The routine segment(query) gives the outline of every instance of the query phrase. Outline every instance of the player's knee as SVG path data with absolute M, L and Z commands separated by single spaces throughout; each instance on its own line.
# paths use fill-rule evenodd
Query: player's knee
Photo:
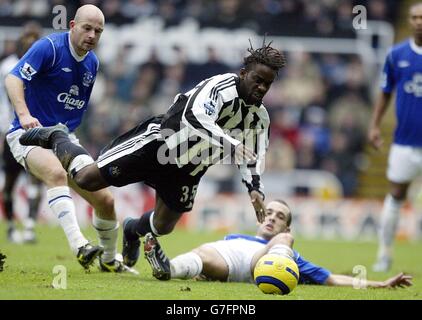
M 83 189 L 86 190 L 91 191 L 87 188 L 89 187 L 88 181 L 83 174 L 76 174 L 73 178 L 73 179 L 78 186 Z
M 114 208 L 114 199 L 113 195 L 109 192 L 108 192 L 103 196 L 103 200 L 102 202 L 107 210 L 113 210 Z
M 203 245 L 193 250 L 192 251 L 198 255 L 200 257 L 203 264 L 203 265 L 208 266 L 210 265 L 211 261 L 209 254 L 207 252 L 207 247 L 206 247 Z
M 74 176 L 73 179 L 79 187 L 85 190 L 90 191 L 97 191 L 101 189 L 103 189 L 102 188 L 96 180 L 91 178 L 91 176 L 82 172 L 80 172 Z
M 45 176 L 46 182 L 49 186 L 49 184 L 63 185 L 67 185 L 67 174 L 65 170 L 63 168 L 59 167 L 51 167 L 48 172 Z
M 392 197 L 397 201 L 401 201 L 405 200 L 406 196 L 406 191 L 404 191 L 400 189 L 394 189 L 390 192 Z
M 282 244 L 292 247 L 294 242 L 294 238 L 292 234 L 290 233 L 281 233 L 277 235 L 270 241 L 270 246 L 272 246 L 278 244 Z
M 202 262 L 202 274 L 206 276 L 208 279 L 222 281 L 227 281 L 229 273 L 229 269 L 227 264 L 217 251 L 212 247 L 206 244 L 193 250 L 193 252 L 197 254 L 200 258 Z
M 112 194 L 107 190 L 103 190 L 105 191 L 96 194 L 96 197 L 92 203 L 96 210 L 97 210 L 106 214 L 113 214 L 114 212 L 114 198 Z
M 400 201 L 405 200 L 409 184 L 403 184 L 391 183 L 390 189 L 390 193 L 393 198 L 397 201 Z
M 78 186 L 83 189 L 91 192 L 100 190 L 105 188 L 109 186 L 107 182 L 102 178 L 96 165 L 92 164 L 92 165 L 87 166 L 76 173 L 73 177 L 73 179 Z

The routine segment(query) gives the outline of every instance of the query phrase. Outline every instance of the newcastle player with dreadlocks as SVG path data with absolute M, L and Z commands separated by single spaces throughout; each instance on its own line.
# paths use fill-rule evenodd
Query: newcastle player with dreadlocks
M 137 262 L 139 255 L 140 237 L 150 232 L 157 236 L 169 234 L 184 212 L 191 211 L 199 181 L 209 167 L 218 162 L 233 163 L 232 155 L 238 165 L 249 194 L 259 222 L 263 222 L 265 215 L 264 195 L 260 175 L 263 170 L 265 153 L 268 145 L 269 116 L 261 101 L 276 77 L 280 68 L 284 67 L 286 62 L 283 53 L 267 44 L 264 39 L 262 47 L 257 49 L 250 47 L 239 74 L 230 73 L 217 75 L 203 81 L 186 93 L 177 95 L 172 105 L 166 114 L 148 119 L 111 142 L 94 163 L 84 163 L 86 151 L 81 147 L 70 142 L 65 125 L 30 129 L 21 137 L 20 142 L 25 145 L 36 145 L 52 149 L 64 167 L 82 189 L 93 191 L 112 185 L 118 187 L 141 181 L 156 189 L 156 203 L 153 211 L 145 213 L 138 219 L 127 218 L 123 224 L 123 255 L 125 264 L 132 266 Z M 158 241 L 145 243 L 145 250 L 154 254 L 146 256 L 150 264 L 158 265 L 158 278 L 167 279 L 170 275 L 170 267 L 168 259 L 162 259 L 162 252 Z M 152 245 L 156 250 L 149 250 Z

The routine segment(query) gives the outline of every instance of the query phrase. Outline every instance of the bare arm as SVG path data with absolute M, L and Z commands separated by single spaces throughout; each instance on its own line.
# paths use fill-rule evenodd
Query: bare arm
M 21 126 L 25 129 L 33 128 L 41 125 L 37 119 L 31 116 L 25 100 L 24 93 L 24 86 L 23 81 L 14 75 L 8 74 L 5 79 L 5 86 L 10 99 L 17 115 L 19 119 Z
M 381 136 L 380 126 L 383 116 L 384 116 L 391 98 L 391 93 L 381 92 L 378 97 L 376 101 L 374 109 L 372 115 L 368 132 L 368 138 L 370 143 L 374 148 L 378 150 L 381 146 L 383 142 Z
M 395 276 L 384 281 L 380 281 L 366 280 L 366 287 L 371 288 L 390 288 L 411 286 L 412 284 L 411 280 L 412 278 L 411 276 L 400 273 Z M 352 287 L 357 280 L 353 277 L 344 275 L 332 274 L 327 278 L 325 285 L 332 286 L 347 286 Z

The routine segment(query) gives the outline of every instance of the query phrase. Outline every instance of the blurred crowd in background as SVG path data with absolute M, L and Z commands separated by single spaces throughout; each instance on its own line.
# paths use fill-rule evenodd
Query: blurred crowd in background
M 372 106 L 373 90 L 378 88 L 377 84 L 371 83 L 365 74 L 365 67 L 359 57 L 355 55 L 296 53 L 287 53 L 287 66 L 281 72 L 264 100 L 271 117 L 270 149 L 267 157 L 266 170 L 320 169 L 332 172 L 341 182 L 345 196 L 353 196 L 356 190 L 358 173 L 363 163 L 363 150 L 366 143 L 366 129 Z M 270 36 L 356 37 L 352 26 L 353 13 L 352 9 L 355 4 L 365 5 L 368 11 L 368 19 L 386 21 L 394 24 L 396 17 L 397 1 L 387 0 L 356 1 L 346 0 L 218 0 L 164 0 L 160 1 L 142 0 L 74 1 L 46 0 L 0 0 L 0 25 L 20 25 L 29 18 L 38 20 L 44 27 L 51 28 L 52 6 L 63 4 L 68 10 L 68 16 L 73 17 L 76 8 L 87 3 L 95 4 L 102 9 L 106 17 L 106 22 L 118 25 L 130 24 L 148 17 L 160 17 L 168 27 L 179 24 L 187 17 L 196 19 L 201 28 L 250 29 L 261 35 L 266 33 Z M 147 116 L 165 112 L 172 102 L 175 94 L 186 91 L 203 79 L 219 73 L 238 72 L 241 65 L 235 67 L 224 64 L 214 48 L 208 48 L 208 61 L 200 63 L 187 60 L 181 47 L 179 61 L 170 65 L 158 59 L 156 52 L 152 51 L 148 61 L 139 65 L 131 65 L 127 56 L 130 48 L 123 47 L 117 58 L 111 63 L 101 65 L 90 107 L 81 129 L 82 142 L 94 156 L 114 137 L 128 130 Z M 2 58 L 14 51 L 12 44 L 8 44 L 0 54 Z
M 394 22 L 398 1 L 392 0 L 314 0 L 173 0 L 90 0 L 76 1 L 54 0 L 0 0 L 0 21 L 6 21 L 10 24 L 18 24 L 16 18 L 47 18 L 51 16 L 51 8 L 56 5 L 65 5 L 68 10 L 68 16 L 72 17 L 77 8 L 84 4 L 95 4 L 103 10 L 108 23 L 123 24 L 132 23 L 136 20 L 154 16 L 158 16 L 164 19 L 166 26 L 177 25 L 187 17 L 191 17 L 199 21 L 201 27 L 214 27 L 232 29 L 243 27 L 250 28 L 261 34 L 267 32 L 273 35 L 315 36 L 353 36 L 352 23 L 352 8 L 356 5 L 364 5 L 368 11 L 368 19 Z M 45 21 L 47 27 L 51 19 Z

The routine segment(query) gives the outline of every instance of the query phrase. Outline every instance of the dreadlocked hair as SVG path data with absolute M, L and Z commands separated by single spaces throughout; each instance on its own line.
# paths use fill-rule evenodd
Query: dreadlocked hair
M 246 50 L 251 54 L 244 58 L 244 65 L 246 68 L 250 65 L 255 64 L 263 64 L 274 70 L 278 73 L 278 70 L 282 68 L 286 65 L 286 59 L 284 54 L 275 48 L 271 47 L 272 41 L 265 45 L 265 35 L 262 46 L 262 48 L 254 49 L 250 40 L 250 47 Z

